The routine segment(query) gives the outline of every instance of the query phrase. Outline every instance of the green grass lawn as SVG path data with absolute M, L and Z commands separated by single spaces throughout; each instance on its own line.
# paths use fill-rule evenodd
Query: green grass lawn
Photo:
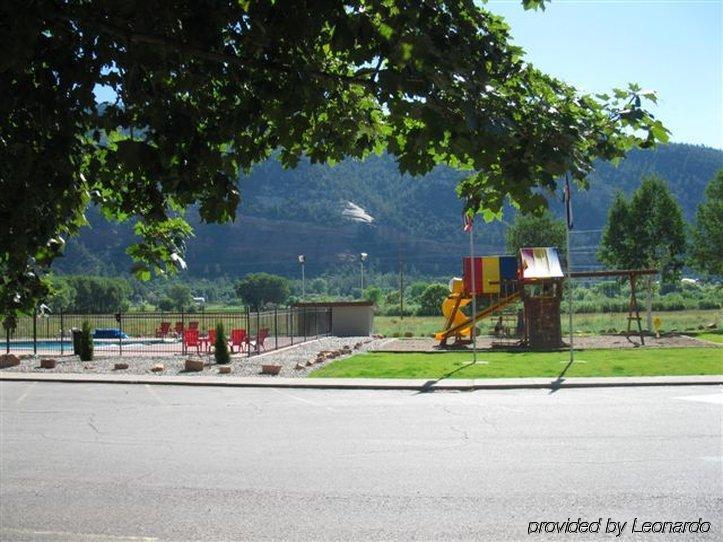
M 696 338 L 712 342 L 719 343 L 723 344 L 723 331 L 705 331 L 707 332 L 692 333 L 689 335 Z
M 426 379 L 457 378 L 544 377 L 558 377 L 567 366 L 568 352 L 524 352 L 520 353 L 500 352 L 483 352 L 478 354 L 478 364 L 472 365 L 472 353 L 466 352 L 442 353 L 438 354 L 369 352 L 332 363 L 311 373 L 310 377 L 381 378 L 422 378 Z M 723 374 L 723 350 L 716 348 L 683 348 L 600 349 L 575 352 L 575 363 L 565 371 L 565 377 L 644 376 L 671 375 L 698 375 Z
M 397 316 L 382 316 L 376 315 L 374 324 L 376 333 L 380 333 L 386 336 L 403 336 L 407 334 L 417 337 L 427 337 L 440 330 L 444 323 L 443 317 L 439 316 L 426 317 L 416 316 L 401 318 Z M 663 311 L 654 312 L 654 317 L 660 317 L 662 322 L 662 332 L 674 330 L 681 332 L 698 331 L 698 326 L 704 326 L 710 323 L 723 324 L 720 309 L 703 310 Z M 613 329 L 620 331 L 624 330 L 627 324 L 627 313 L 579 313 L 573 315 L 573 328 L 577 334 L 596 334 Z M 479 327 L 483 334 L 491 333 L 494 323 L 494 319 L 490 318 L 481 323 Z M 563 329 L 567 332 L 567 315 L 563 313 Z M 645 326 L 645 315 L 641 314 Z

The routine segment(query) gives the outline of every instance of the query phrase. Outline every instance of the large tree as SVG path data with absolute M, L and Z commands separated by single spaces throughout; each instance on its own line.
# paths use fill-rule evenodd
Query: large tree
M 641 268 L 658 268 L 664 281 L 670 281 L 678 277 L 683 267 L 686 246 L 685 227 L 681 208 L 671 191 L 666 181 L 656 176 L 645 177 L 628 202 L 622 194 L 617 195 L 609 211 L 608 220 L 604 229 L 597 257 L 604 263 L 613 267 L 630 269 Z
M 278 305 L 286 302 L 290 294 L 289 280 L 284 277 L 265 273 L 247 274 L 243 280 L 239 281 L 235 287 L 237 294 L 250 309 L 255 310 L 259 310 L 270 304 Z
M 709 183 L 705 191 L 705 200 L 698 206 L 690 248 L 691 263 L 695 269 L 708 275 L 723 277 L 723 170 L 719 170 L 716 175 Z
M 564 221 L 556 219 L 549 211 L 540 215 L 526 214 L 518 214 L 507 230 L 505 236 L 505 246 L 508 253 L 518 254 L 520 248 L 527 247 L 556 247 L 564 259 L 566 255 L 566 229 Z
M 523 50 L 513 44 L 505 21 L 468 0 L 423 0 L 401 3 L 388 0 L 163 0 L 6 0 L 0 4 L 0 217 L 0 310 L 12 327 L 16 312 L 29 309 L 48 291 L 41 278 L 66 242 L 85 222 L 84 210 L 93 203 L 110 219 L 135 220 L 140 241 L 130 249 L 140 278 L 185 265 L 182 254 L 191 231 L 181 216 L 183 208 L 196 204 L 203 221 L 232 221 L 240 198 L 236 176 L 276 151 L 285 166 L 294 166 L 303 154 L 319 163 L 386 149 L 396 157 L 401 171 L 422 175 L 440 162 L 470 171 L 458 188 L 470 212 L 485 210 L 488 219 L 498 214 L 506 197 L 527 211 L 545 204 L 540 189 L 555 190 L 558 176 L 567 171 L 583 185 L 595 158 L 617 159 L 634 145 L 649 146 L 667 138 L 667 130 L 640 105 L 656 96 L 633 85 L 610 95 L 586 95 L 524 62 Z M 94 90 L 100 84 L 116 99 L 98 106 Z M 526 8 L 544 7 L 544 0 L 521 0 Z

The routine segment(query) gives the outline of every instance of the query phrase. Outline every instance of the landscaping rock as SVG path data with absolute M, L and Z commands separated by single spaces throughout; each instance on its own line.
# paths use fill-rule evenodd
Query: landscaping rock
M 184 367 L 186 371 L 194 371 L 198 372 L 203 370 L 204 364 L 202 360 L 186 359 Z
M 714 322 L 710 322 L 712 323 L 708 323 L 706 326 L 707 329 L 715 329 L 718 327 L 716 323 Z
M 165 369 L 164 364 L 160 364 L 160 363 L 151 367 L 151 371 L 156 373 L 161 372 L 163 372 Z
M 297 370 L 300 370 L 305 369 L 305 364 L 299 363 L 297 362 L 295 366 L 296 371 Z
M 0 369 L 16 366 L 20 364 L 20 358 L 13 354 L 2 354 L 0 357 Z
M 229 365 L 225 365 L 220 367 L 219 368 L 219 374 L 230 374 L 232 371 L 232 367 Z
M 263 365 L 262 366 L 262 373 L 265 374 L 274 375 L 278 375 L 282 367 L 281 365 L 277 364 L 265 364 Z
M 315 362 L 314 360 L 310 360 L 306 362 L 306 366 L 308 367 L 309 366 L 313 366 Z
M 57 364 L 57 359 L 48 358 L 46 359 L 41 359 L 40 364 L 41 368 L 46 369 L 53 369 L 55 368 Z
M 85 364 L 84 366 L 84 370 L 95 370 L 96 367 L 93 365 L 89 364 Z
M 127 363 L 115 363 L 114 366 L 114 370 L 124 370 L 129 368 L 129 364 Z

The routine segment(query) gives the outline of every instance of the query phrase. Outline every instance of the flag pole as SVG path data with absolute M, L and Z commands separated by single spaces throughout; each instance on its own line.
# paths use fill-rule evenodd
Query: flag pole
M 569 346 L 569 363 L 572 364 L 574 358 L 573 335 L 573 285 L 571 273 L 572 271 L 572 257 L 570 245 L 571 232 L 573 225 L 571 191 L 568 174 L 566 174 L 565 198 L 566 216 L 566 256 L 567 268 L 568 294 L 569 298 L 568 302 Z
M 474 249 L 474 223 L 472 218 L 470 222 L 469 234 L 470 244 L 470 253 L 472 292 L 472 325 L 471 330 L 472 336 L 473 358 L 473 363 L 476 363 L 477 359 L 476 344 L 476 324 L 475 317 L 477 312 L 476 303 L 476 283 L 475 272 Z

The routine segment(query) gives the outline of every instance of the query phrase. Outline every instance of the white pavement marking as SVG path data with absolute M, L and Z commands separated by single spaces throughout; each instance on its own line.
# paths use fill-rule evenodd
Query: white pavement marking
M 165 406 L 167 404 L 153 388 L 153 386 L 149 384 L 145 384 L 145 387 L 149 392 L 157 401 L 160 404 Z
M 26 389 L 18 398 L 15 402 L 16 406 L 22 403 L 27 397 L 31 391 L 33 387 L 37 384 L 37 380 L 29 385 L 28 385 Z
M 65 540 L 87 539 L 98 540 L 125 541 L 133 542 L 137 541 L 146 542 L 151 542 L 158 541 L 158 538 L 150 537 L 128 536 L 122 536 L 102 534 L 80 533 L 61 531 L 52 531 L 44 530 L 24 529 L 4 528 L 0 528 L 0 533 L 20 535 L 27 535 L 59 538 Z
M 325 409 L 331 412 L 336 412 L 333 408 L 320 404 L 316 402 L 310 401 L 297 396 L 290 393 L 284 392 L 276 388 L 269 388 L 271 389 L 279 394 L 284 396 L 316 407 L 320 407 Z
M 675 399 L 682 400 L 698 402 L 702 402 L 715 404 L 719 404 L 723 405 L 723 393 L 717 393 L 715 394 L 698 395 L 692 396 L 687 396 L 675 397 Z

